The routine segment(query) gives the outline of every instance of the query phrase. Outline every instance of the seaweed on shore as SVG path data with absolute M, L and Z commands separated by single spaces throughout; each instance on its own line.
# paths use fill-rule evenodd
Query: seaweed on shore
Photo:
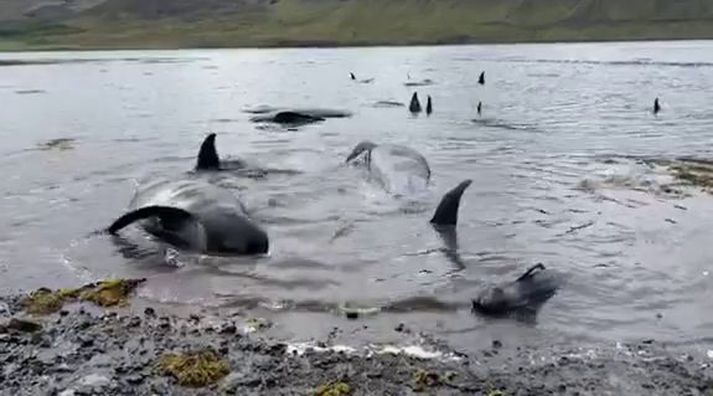
M 65 303 L 81 301 L 90 302 L 103 307 L 107 307 L 126 304 L 130 293 L 140 284 L 146 279 L 111 279 L 85 285 L 79 288 L 69 288 L 54 290 L 46 288 L 41 288 L 34 291 L 22 301 L 22 305 L 27 313 L 38 315 L 46 315 L 59 311 Z
M 201 387 L 215 383 L 227 375 L 230 371 L 228 363 L 218 357 L 216 353 L 210 349 L 200 350 L 181 354 L 175 354 L 171 353 L 161 356 L 157 364 L 159 370 L 162 375 L 169 375 L 174 377 L 180 386 L 195 387 Z
M 346 396 L 352 394 L 352 390 L 348 383 L 342 382 L 331 382 L 329 383 L 320 385 L 316 388 L 315 393 L 316 396 Z

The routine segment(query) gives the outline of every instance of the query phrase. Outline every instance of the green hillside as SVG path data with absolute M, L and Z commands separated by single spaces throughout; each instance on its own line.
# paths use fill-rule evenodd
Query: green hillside
M 713 38 L 713 0 L 73 0 L 35 5 L 30 13 L 22 12 L 19 0 L 7 0 L 7 11 L 0 7 L 0 48 L 147 48 L 337 45 L 377 45 L 500 42 L 659 39 Z

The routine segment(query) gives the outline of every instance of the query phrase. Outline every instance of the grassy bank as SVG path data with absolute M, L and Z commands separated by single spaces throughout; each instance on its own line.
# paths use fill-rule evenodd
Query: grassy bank
M 133 0 L 109 0 L 98 6 L 58 21 L 25 23 L 10 29 L 0 29 L 0 50 L 32 49 L 104 49 L 321 46 L 395 45 L 629 40 L 692 39 L 713 38 L 713 8 L 694 0 L 684 0 L 673 5 L 641 0 L 624 2 L 609 0 L 541 0 L 537 1 L 507 0 L 398 0 L 386 2 L 374 0 L 285 0 L 262 2 L 212 0 L 202 7 L 186 0 L 163 4 L 168 0 L 137 2 Z

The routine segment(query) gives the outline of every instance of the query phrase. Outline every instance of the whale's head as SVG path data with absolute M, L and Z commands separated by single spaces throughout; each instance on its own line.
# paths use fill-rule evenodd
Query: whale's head
M 346 160 L 347 163 L 353 160 L 357 157 L 364 152 L 368 152 L 378 146 L 370 141 L 363 141 L 358 143 L 349 155 Z
M 205 231 L 206 249 L 206 253 L 217 254 L 234 254 L 239 255 L 264 254 L 268 252 L 269 248 L 269 241 L 267 233 L 246 216 L 239 214 L 223 214 L 213 216 L 204 217 L 201 222 Z

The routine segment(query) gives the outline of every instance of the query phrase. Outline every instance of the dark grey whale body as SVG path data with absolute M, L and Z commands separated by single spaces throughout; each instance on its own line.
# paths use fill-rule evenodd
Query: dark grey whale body
M 301 125 L 323 121 L 328 118 L 340 118 L 349 117 L 353 114 L 347 111 L 315 108 L 280 108 L 267 106 L 263 106 L 256 109 L 248 110 L 246 112 L 257 114 L 249 119 L 253 122 L 266 122 L 292 126 L 297 125 Z
M 242 160 L 221 160 L 216 150 L 215 143 L 216 134 L 211 133 L 204 140 L 200 148 L 193 174 L 187 174 L 175 179 L 156 180 L 140 185 L 130 203 L 126 213 L 115 221 L 106 231 L 114 235 L 120 230 L 137 221 L 145 231 L 179 248 L 211 254 L 252 254 L 267 253 L 269 245 L 267 234 L 250 219 L 242 202 L 228 190 L 216 186 L 202 179 L 201 174 L 205 172 L 246 169 L 247 165 Z
M 106 231 L 114 235 L 120 230 L 137 221 L 145 231 L 179 248 L 210 254 L 258 254 L 267 253 L 269 246 L 267 234 L 250 219 L 242 202 L 229 191 L 197 178 L 183 178 L 179 180 L 160 180 L 144 184 L 139 187 L 130 203 L 126 214 L 117 219 Z
M 431 171 L 426 160 L 420 153 L 406 146 L 388 144 L 378 145 L 369 141 L 361 141 L 352 151 L 346 159 L 347 164 L 364 154 L 365 164 L 370 174 L 387 192 L 397 195 L 412 195 L 427 189 L 430 179 Z
M 495 316 L 528 311 L 535 311 L 550 298 L 555 295 L 561 284 L 561 278 L 546 270 L 543 264 L 537 264 L 531 268 L 524 274 L 514 281 L 491 287 L 483 291 L 472 302 L 472 307 L 475 312 Z

